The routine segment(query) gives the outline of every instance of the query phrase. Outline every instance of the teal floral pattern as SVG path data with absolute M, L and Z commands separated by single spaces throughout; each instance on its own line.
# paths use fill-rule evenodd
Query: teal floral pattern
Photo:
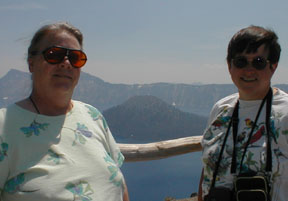
M 0 162 L 4 160 L 5 156 L 6 158 L 8 154 L 7 155 L 8 148 L 8 144 L 4 142 L 3 141 L 0 145 Z M 2 141 L 1 139 L 0 143 Z
M 38 136 L 40 135 L 40 131 L 43 130 L 43 131 L 50 125 L 46 123 L 43 123 L 43 124 L 36 122 L 35 120 L 29 125 L 31 126 L 25 127 L 21 127 L 20 130 L 24 133 L 26 137 L 31 137 L 34 133 L 34 135 Z
M 91 106 L 87 105 L 86 106 L 89 110 L 88 112 L 93 120 L 95 121 L 101 119 L 102 119 L 103 126 L 106 131 L 108 130 L 108 125 L 105 119 L 99 111 L 100 110 L 98 110 L 95 108 Z
M 104 159 L 107 164 L 107 167 L 111 175 L 109 179 L 115 186 L 119 186 L 123 183 L 122 179 L 120 179 L 117 177 L 120 172 L 119 168 L 118 167 L 115 163 L 113 159 L 111 158 L 110 154 L 106 153 L 105 152 L 106 156 L 105 155 Z
M 48 153 L 49 156 L 47 160 L 49 161 L 53 161 L 54 163 L 58 165 L 59 163 L 60 165 L 60 161 L 61 157 L 60 154 L 58 154 L 51 149 L 50 150 L 49 148 Z
M 101 113 L 95 108 L 91 106 L 87 105 L 86 106 L 89 110 L 89 112 L 88 112 L 94 121 L 98 120 L 101 115 Z
M 13 178 L 7 181 L 4 186 L 4 191 L 8 193 L 14 193 L 20 190 L 20 187 L 23 182 L 24 182 L 25 178 L 25 174 L 23 173 L 20 174 Z
M 108 129 L 108 125 L 104 117 L 102 117 L 102 120 L 103 126 L 107 133 Z
M 72 145 L 73 146 L 75 146 L 78 141 L 81 144 L 85 144 L 87 140 L 86 141 L 85 137 L 90 138 L 91 138 L 92 134 L 92 132 L 88 130 L 88 128 L 83 124 L 77 123 L 77 128 L 75 132 L 74 131 L 75 135 L 75 139 Z
M 78 183 L 74 184 L 70 182 L 65 186 L 65 189 L 69 191 L 73 194 L 73 201 L 76 200 L 89 201 L 93 199 L 90 197 L 94 192 L 90 185 L 87 181 L 81 181 Z
M 121 167 L 124 161 L 124 157 L 122 153 L 120 152 L 119 151 L 118 156 L 117 160 L 118 158 L 118 163 L 119 167 Z

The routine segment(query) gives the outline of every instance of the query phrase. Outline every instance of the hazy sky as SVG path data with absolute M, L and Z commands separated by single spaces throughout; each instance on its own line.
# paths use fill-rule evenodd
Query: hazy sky
M 58 21 L 68 21 L 80 29 L 84 35 L 84 49 L 88 56 L 88 61 L 82 70 L 111 83 L 149 83 L 162 82 L 185 83 L 231 83 L 225 60 L 227 44 L 234 33 L 240 29 L 252 24 L 272 28 L 278 34 L 282 50 L 279 66 L 273 79 L 273 83 L 288 83 L 288 34 L 288 0 L 277 1 L 267 0 L 182 0 L 41 0 L 0 0 L 0 36 L 1 40 L 0 51 L 1 66 L 0 71 L 0 77 L 4 76 L 11 68 L 27 71 L 26 56 L 26 51 L 31 38 L 36 30 L 43 25 Z

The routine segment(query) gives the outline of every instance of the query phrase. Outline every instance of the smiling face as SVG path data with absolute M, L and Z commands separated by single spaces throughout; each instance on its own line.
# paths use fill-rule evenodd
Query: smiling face
M 251 61 L 245 68 L 238 68 L 234 66 L 233 62 L 229 61 L 228 66 L 231 77 L 232 80 L 238 89 L 239 93 L 239 98 L 243 100 L 259 100 L 264 98 L 268 91 L 270 87 L 270 82 L 273 75 L 277 67 L 277 63 L 275 64 L 271 64 L 268 62 L 263 70 L 258 70 L 251 66 Z M 240 53 L 235 56 L 242 56 L 246 57 L 248 61 L 250 61 L 257 57 L 262 57 L 267 59 L 269 52 L 265 47 L 265 45 L 261 45 L 256 52 L 247 54 L 246 52 Z
M 50 64 L 43 58 L 42 51 L 52 46 L 59 46 L 67 48 L 76 49 L 82 49 L 77 39 L 71 34 L 65 31 L 59 31 L 55 33 L 55 32 L 50 32 L 39 42 L 37 46 L 37 50 L 38 54 L 28 59 L 29 69 L 32 74 L 33 84 L 33 93 L 38 94 L 36 95 L 42 97 L 49 96 L 53 96 L 57 97 L 57 94 L 61 95 L 66 94 L 71 97 L 74 89 L 78 82 L 80 75 L 80 68 L 74 68 L 70 63 L 67 57 L 59 64 Z

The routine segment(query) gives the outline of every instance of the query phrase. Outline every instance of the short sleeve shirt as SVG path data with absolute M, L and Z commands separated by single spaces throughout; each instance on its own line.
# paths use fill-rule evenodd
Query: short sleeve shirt
M 287 187 L 288 189 L 288 95 L 278 88 L 276 93 L 273 97 L 271 114 L 270 119 L 270 126 L 272 138 L 271 142 L 272 156 L 272 171 L 270 175 L 272 201 L 282 201 L 287 200 L 288 194 Z M 238 94 L 233 94 L 217 102 L 212 109 L 208 125 L 204 133 L 202 141 L 203 153 L 202 159 L 204 168 L 204 177 L 202 185 L 203 192 L 203 196 L 207 195 L 209 191 L 215 167 L 232 114 L 236 103 L 238 99 Z M 238 131 L 236 141 L 237 154 L 236 158 L 237 164 L 237 169 L 236 174 L 231 175 L 231 165 L 233 149 L 233 137 L 231 129 L 227 139 L 216 179 L 215 185 L 232 189 L 235 177 L 239 172 L 241 159 L 253 124 L 262 100 L 250 101 L 239 100 L 239 118 Z M 242 173 L 253 171 L 265 173 L 266 162 L 267 140 L 266 123 L 265 125 L 266 110 L 265 103 L 258 119 L 244 158 L 242 166 Z
M 116 144 L 114 139 L 110 132 L 106 122 L 101 113 L 95 108 L 90 105 L 77 101 L 73 101 L 74 108 L 65 115 L 55 117 L 36 114 L 26 110 L 14 104 L 0 111 L 0 200 L 5 201 L 52 201 L 59 201 L 78 200 L 87 201 L 94 200 L 117 201 L 123 199 L 124 183 L 123 176 L 120 170 L 124 158 Z

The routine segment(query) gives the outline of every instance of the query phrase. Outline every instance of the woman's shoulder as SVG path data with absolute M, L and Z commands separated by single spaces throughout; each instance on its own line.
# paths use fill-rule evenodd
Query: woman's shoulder
M 219 114 L 223 113 L 223 111 L 229 112 L 230 111 L 229 109 L 234 107 L 239 97 L 238 93 L 234 93 L 234 94 L 229 95 L 217 101 L 212 108 L 212 109 L 210 113 L 209 121 L 207 122 L 212 122 Z
M 277 90 L 276 91 L 274 94 L 274 98 L 273 96 L 274 100 L 278 100 L 287 101 L 288 103 L 288 94 L 282 90 L 278 88 L 274 88 L 276 87 L 273 88 Z
M 239 98 L 239 94 L 238 93 L 234 93 L 234 94 L 229 95 L 219 100 L 214 104 L 214 108 L 225 107 L 234 107 L 236 102 L 237 102 L 238 98 Z
M 89 108 L 93 108 L 94 110 L 98 110 L 99 111 L 96 107 L 90 104 L 77 100 L 73 100 L 73 105 L 76 107 Z
M 6 123 L 9 119 L 14 117 L 14 115 L 20 115 L 17 112 L 17 108 L 16 104 L 12 104 L 5 107 L 1 108 L 0 109 L 0 137 L 2 132 L 3 135 L 2 129 L 4 129 L 5 125 L 4 127 L 5 121 Z
M 75 108 L 73 109 L 76 111 L 81 111 L 81 113 L 86 112 L 87 112 L 95 118 L 99 116 L 102 116 L 102 113 L 94 106 L 90 104 L 82 102 L 83 101 L 73 100 L 73 104 Z
M 288 112 L 288 94 L 282 90 L 278 88 L 273 88 L 277 90 L 276 91 L 273 96 L 273 100 L 272 104 L 275 110 L 277 108 L 283 108 L 279 110 L 283 110 L 282 109 Z
M 4 119 L 7 112 L 7 108 L 5 107 L 1 108 L 0 109 L 0 123 L 1 125 L 1 121 L 2 123 Z
M 13 103 L 6 106 L 7 107 L 0 108 L 0 114 L 1 116 L 5 115 L 4 116 L 9 112 L 10 114 L 13 113 L 13 114 L 16 113 L 20 111 L 21 107 L 20 107 L 15 103 Z

